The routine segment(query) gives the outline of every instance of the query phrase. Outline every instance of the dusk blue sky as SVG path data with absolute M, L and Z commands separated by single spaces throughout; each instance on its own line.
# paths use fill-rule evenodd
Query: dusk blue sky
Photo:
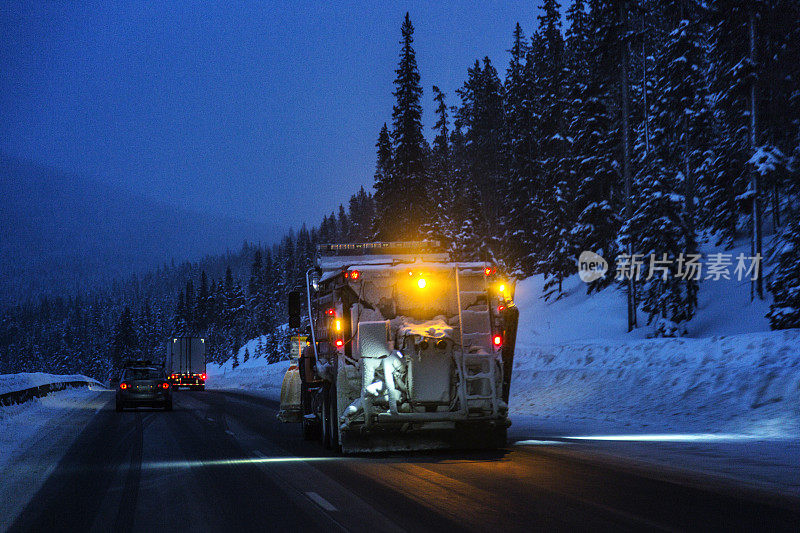
M 538 1 L 497 2 L 219 2 L 101 2 L 90 4 L 54 1 L 2 2 L 2 24 L 0 150 L 4 153 L 93 178 L 179 206 L 287 226 L 317 222 L 362 185 L 371 187 L 375 158 L 374 144 L 381 124 L 391 120 L 393 82 L 399 51 L 400 25 L 407 10 L 416 28 L 415 45 L 424 91 L 424 121 L 429 139 L 433 122 L 431 86 L 436 84 L 447 93 L 449 105 L 458 103 L 454 91 L 461 85 L 473 60 L 488 55 L 503 76 L 515 22 L 519 20 L 528 36 L 535 27 Z

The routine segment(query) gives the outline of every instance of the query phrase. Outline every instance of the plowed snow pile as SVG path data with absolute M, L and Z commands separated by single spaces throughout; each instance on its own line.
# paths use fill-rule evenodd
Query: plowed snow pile
M 517 355 L 513 376 L 511 408 L 513 412 L 552 417 L 610 420 L 666 430 L 717 432 L 751 434 L 767 438 L 800 435 L 800 329 L 700 339 L 656 339 L 621 342 L 575 342 L 558 345 L 530 347 Z

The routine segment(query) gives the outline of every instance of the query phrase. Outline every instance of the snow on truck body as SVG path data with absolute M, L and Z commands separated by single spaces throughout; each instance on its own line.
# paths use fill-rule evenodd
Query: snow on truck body
M 495 446 L 504 444 L 508 418 L 508 396 L 518 313 L 512 301 L 513 282 L 499 280 L 492 265 L 476 262 L 452 262 L 446 254 L 414 250 L 424 243 L 380 243 L 355 246 L 381 249 L 382 255 L 335 255 L 351 252 L 353 245 L 321 245 L 316 269 L 308 271 L 307 317 L 312 325 L 308 351 L 314 354 L 313 376 L 301 377 L 302 359 L 287 372 L 282 390 L 281 418 L 286 421 L 302 421 L 307 438 L 318 432 L 326 446 L 349 452 L 453 446 Z

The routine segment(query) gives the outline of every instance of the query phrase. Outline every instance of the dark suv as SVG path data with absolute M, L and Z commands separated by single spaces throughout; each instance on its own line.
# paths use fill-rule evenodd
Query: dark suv
M 124 369 L 116 389 L 116 411 L 120 412 L 126 407 L 148 406 L 155 407 L 161 406 L 168 411 L 172 411 L 172 388 L 162 368 L 151 366 L 132 366 Z

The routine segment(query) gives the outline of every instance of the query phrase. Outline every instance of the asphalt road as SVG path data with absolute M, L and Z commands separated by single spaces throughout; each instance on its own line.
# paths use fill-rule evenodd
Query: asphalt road
M 683 483 L 673 475 L 610 464 L 579 454 L 567 454 L 547 446 L 512 446 L 500 452 L 449 452 L 347 457 L 332 456 L 315 443 L 303 442 L 298 425 L 277 422 L 277 403 L 230 393 L 177 391 L 173 413 L 146 409 L 115 413 L 111 392 L 104 409 L 98 412 L 12 526 L 9 531 L 370 531 L 444 531 L 627 530 L 800 530 L 800 505 L 729 486 L 699 486 L 696 479 Z

